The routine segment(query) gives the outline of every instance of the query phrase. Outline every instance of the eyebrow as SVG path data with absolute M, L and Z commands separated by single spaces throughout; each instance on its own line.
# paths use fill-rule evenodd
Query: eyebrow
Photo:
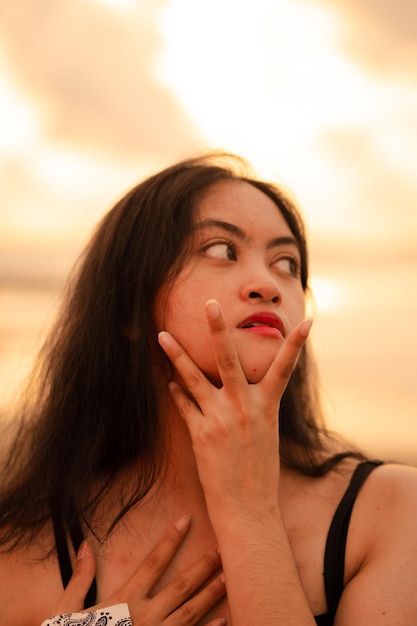
M 221 220 L 209 219 L 198 222 L 193 229 L 196 231 L 204 230 L 206 228 L 220 228 L 234 235 L 243 241 L 249 241 L 250 237 L 239 227 L 233 224 Z M 273 248 L 285 245 L 292 245 L 299 249 L 299 244 L 296 238 L 292 236 L 282 236 L 271 239 L 267 244 L 267 249 L 273 249 Z

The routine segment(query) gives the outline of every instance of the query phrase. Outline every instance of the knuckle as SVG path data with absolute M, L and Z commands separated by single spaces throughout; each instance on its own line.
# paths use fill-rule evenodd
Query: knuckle
M 220 357 L 219 362 L 221 367 L 225 370 L 231 370 L 236 367 L 237 361 L 237 356 L 233 353 L 225 353 Z
M 197 618 L 197 614 L 195 610 L 192 606 L 192 605 L 187 604 L 182 606 L 180 610 L 180 614 L 182 621 L 181 623 L 186 624 L 194 624 Z
M 145 559 L 143 563 L 146 568 L 152 571 L 160 571 L 163 567 L 163 565 L 161 559 L 154 554 L 149 554 Z
M 211 329 L 213 333 L 221 333 L 225 331 L 226 329 L 226 325 L 223 319 L 221 318 L 216 319 L 218 320 L 212 320 L 211 323 Z
M 283 365 L 281 372 L 281 378 L 285 380 L 289 379 L 294 369 L 294 364 L 292 363 L 287 363 Z
M 215 445 L 216 442 L 226 437 L 228 432 L 227 429 L 221 421 L 217 419 L 215 426 L 209 427 L 203 428 L 205 427 L 200 428 L 198 435 L 198 441 L 203 449 L 209 446 Z
M 185 577 L 180 576 L 175 582 L 174 585 L 174 589 L 178 592 L 184 597 L 188 597 L 192 592 L 192 587 L 190 581 Z
M 187 386 L 190 390 L 192 389 L 196 389 L 202 385 L 203 380 L 202 376 L 201 376 L 197 374 L 193 374 L 188 376 L 186 382 Z
M 175 351 L 172 351 L 169 353 L 169 357 L 172 362 L 173 363 L 177 366 L 179 361 L 181 364 L 181 358 L 183 354 L 181 350 L 179 349 Z

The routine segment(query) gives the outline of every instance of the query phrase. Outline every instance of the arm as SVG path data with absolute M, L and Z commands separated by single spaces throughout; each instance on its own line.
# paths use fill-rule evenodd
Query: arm
M 248 384 L 218 305 L 209 301 L 206 310 L 219 372 L 223 385 L 220 389 L 211 384 L 169 333 L 160 333 L 160 343 L 178 371 L 185 385 L 192 394 L 194 403 L 176 383 L 170 386 L 174 400 L 190 432 L 200 478 L 205 494 L 209 515 L 219 543 L 226 580 L 229 607 L 234 626 L 278 626 L 312 626 L 315 622 L 299 578 L 278 505 L 279 471 L 278 411 L 280 400 L 311 326 L 311 322 L 302 322 L 282 343 L 277 355 L 263 379 L 257 384 Z
M 197 405 L 176 385 L 170 385 L 176 404 L 189 429 L 210 516 L 220 545 L 233 624 L 237 626 L 262 625 L 308 626 L 314 624 L 314 619 L 301 585 L 279 509 L 276 495 L 279 481 L 277 412 L 280 398 L 302 343 L 305 329 L 299 327 L 287 339 L 263 380 L 257 385 L 244 386 L 236 354 L 228 338 L 221 316 L 212 315 L 209 309 L 208 320 L 213 333 L 213 343 L 223 384 L 221 389 L 213 389 L 173 338 L 162 336 L 162 345 L 194 397 Z M 347 553 L 353 557 L 345 588 L 335 619 L 335 626 L 415 626 L 417 622 L 417 469 L 390 465 L 379 468 L 370 478 L 361 491 L 354 509 L 349 531 Z
M 86 623 L 86 613 L 88 613 L 88 625 L 103 624 L 103 617 L 110 619 L 125 626 L 145 625 L 150 626 L 182 626 L 185 622 L 191 626 L 201 620 L 210 608 L 220 601 L 225 594 L 223 578 L 219 575 L 206 585 L 205 584 L 221 566 L 218 550 L 214 549 L 177 577 L 164 589 L 153 597 L 148 596 L 177 551 L 189 528 L 190 519 L 184 515 L 173 525 L 148 555 L 132 577 L 111 598 L 83 612 L 83 602 L 95 573 L 95 565 L 94 556 L 87 543 L 83 543 L 77 556 L 77 563 L 72 577 L 59 603 L 55 608 L 55 616 L 44 621 L 40 626 L 65 626 L 70 623 L 76 625 L 78 619 L 81 626 Z M 220 619 L 210 622 L 207 626 L 221 626 L 225 620 Z M 203 585 L 199 592 L 192 596 Z
M 353 553 L 359 545 L 360 554 L 355 555 L 358 564 L 356 573 L 348 580 L 337 611 L 335 626 L 369 626 L 414 626 L 417 622 L 417 469 L 398 465 L 387 465 L 381 467 L 370 476 L 360 493 L 353 512 L 350 531 L 352 539 L 347 548 Z

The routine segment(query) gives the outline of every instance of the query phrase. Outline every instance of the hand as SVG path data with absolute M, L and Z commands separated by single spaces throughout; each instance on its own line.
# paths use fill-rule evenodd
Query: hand
M 163 573 L 177 551 L 189 528 L 190 522 L 188 516 L 183 516 L 172 526 L 139 566 L 134 574 L 120 589 L 104 602 L 85 610 L 90 611 L 121 603 L 128 603 L 133 626 L 182 626 L 186 624 L 192 626 L 201 620 L 207 612 L 225 596 L 224 576 L 219 575 L 192 598 L 192 594 L 204 584 L 221 566 L 221 560 L 217 549 L 211 550 L 153 597 L 148 595 Z M 95 566 L 94 555 L 85 541 L 80 549 L 73 575 L 58 605 L 55 609 L 55 614 L 82 611 L 84 599 L 95 574 Z M 207 626 L 220 626 L 225 623 L 222 618 L 210 622 Z
M 259 513 L 277 505 L 279 474 L 279 439 L 278 414 L 280 401 L 311 327 L 311 320 L 302 321 L 280 345 L 279 349 L 267 372 L 258 384 L 248 384 L 218 302 L 210 300 L 205 306 L 219 375 L 223 384 L 219 389 L 209 381 L 174 338 L 167 332 L 159 333 L 159 342 L 181 377 L 186 390 L 175 383 L 169 383 L 173 399 L 190 432 L 199 473 L 211 517 L 224 514 L 224 510 L 236 514 L 235 504 L 242 508 L 249 507 L 252 512 L 260 505 Z

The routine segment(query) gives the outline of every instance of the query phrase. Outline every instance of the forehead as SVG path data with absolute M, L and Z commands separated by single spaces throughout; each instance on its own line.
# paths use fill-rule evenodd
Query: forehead
M 209 187 L 203 194 L 200 200 L 197 213 L 195 217 L 195 223 L 198 224 L 209 219 L 223 221 L 238 225 L 245 230 L 261 230 L 278 231 L 290 235 L 291 231 L 277 205 L 264 193 L 249 183 L 237 180 L 225 180 L 216 183 Z

